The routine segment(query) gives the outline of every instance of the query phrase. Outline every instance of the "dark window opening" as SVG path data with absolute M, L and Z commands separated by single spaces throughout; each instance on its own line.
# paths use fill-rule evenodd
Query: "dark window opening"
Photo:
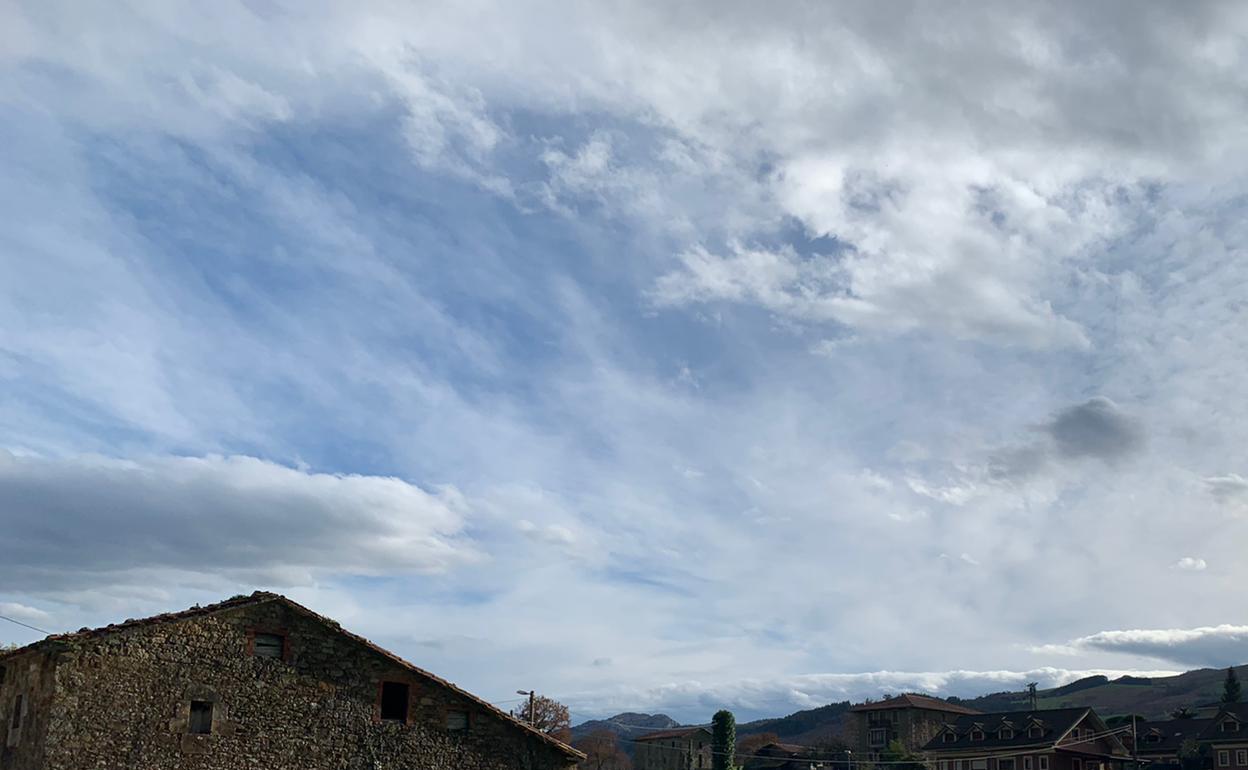
M 269 633 L 255 633 L 253 643 L 253 652 L 256 657 L 279 659 L 284 659 L 285 639 L 284 635 Z
M 380 716 L 381 720 L 406 722 L 408 717 L 409 697 L 409 684 L 388 681 L 382 683 L 380 710 Z
M 951 743 L 957 741 L 957 735 L 952 732 L 946 732 L 943 737 L 943 741 L 946 743 Z
M 211 734 L 212 730 L 213 704 L 207 701 L 192 701 L 190 707 L 190 716 L 188 728 L 188 733 L 203 735 Z
M 454 710 L 447 711 L 446 722 L 446 730 L 459 732 L 468 730 L 469 724 L 469 716 L 466 711 Z
M 1152 743 L 1156 743 L 1161 741 L 1161 736 L 1157 734 L 1150 734 L 1145 737 L 1146 742 Z
M 1028 731 L 1028 736 L 1032 738 L 1036 738 L 1041 737 L 1043 732 L 1042 728 L 1038 727 L 1031 727 Z
M 15 729 L 21 727 L 22 714 L 22 710 L 24 698 L 23 694 L 18 694 L 15 698 L 11 723 L 11 728 Z
M 0 685 L 5 681 L 6 673 L 6 668 L 4 665 L 0 665 Z

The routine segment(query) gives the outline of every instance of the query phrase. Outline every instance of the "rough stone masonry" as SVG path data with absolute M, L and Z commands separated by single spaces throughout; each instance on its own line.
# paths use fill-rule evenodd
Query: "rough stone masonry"
M 478 698 L 410 664 L 278 594 L 258 593 L 201 608 L 48 638 L 0 657 L 0 770 L 170 769 L 241 770 L 372 770 L 414 768 L 433 770 L 567 770 L 583 757 L 579 752 L 515 719 Z

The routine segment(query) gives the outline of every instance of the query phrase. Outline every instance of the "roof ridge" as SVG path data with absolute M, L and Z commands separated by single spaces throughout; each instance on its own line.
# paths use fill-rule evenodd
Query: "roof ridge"
M 179 611 L 169 612 L 94 628 L 82 628 L 77 631 L 50 635 L 40 640 L 0 655 L 0 659 L 8 658 L 46 644 L 91 639 L 136 628 L 162 623 L 179 621 L 214 613 L 277 600 L 317 621 L 406 669 L 446 687 L 466 699 L 576 758 L 585 759 L 585 754 L 452 683 L 413 664 L 362 636 L 347 630 L 339 622 L 320 614 L 282 594 L 258 590 L 249 595 L 242 594 L 208 605 L 198 605 Z

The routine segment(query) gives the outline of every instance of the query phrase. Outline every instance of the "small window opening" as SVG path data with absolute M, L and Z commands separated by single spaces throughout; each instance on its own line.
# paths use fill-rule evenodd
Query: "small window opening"
M 1028 737 L 1033 738 L 1037 738 L 1042 737 L 1043 731 L 1041 727 L 1037 726 L 1033 726 L 1028 729 Z
M 999 739 L 1006 740 L 1014 738 L 1014 733 L 1012 729 L 1008 728 L 1001 728 L 999 732 Z
M 212 734 L 213 703 L 208 701 L 198 701 L 192 700 L 190 706 L 190 715 L 188 729 L 189 734 L 205 735 Z
M 11 728 L 16 729 L 21 726 L 22 715 L 22 711 L 24 700 L 24 696 L 21 694 L 17 694 L 15 698 L 11 723 Z
M 450 731 L 457 732 L 467 731 L 469 725 L 469 716 L 466 711 L 456 710 L 449 710 L 446 716 L 446 729 Z
M 4 665 L 0 665 L 0 684 L 4 683 L 6 675 L 6 668 Z
M 972 741 L 982 741 L 984 738 L 984 734 L 982 730 L 977 730 L 971 731 L 970 737 Z
M 254 638 L 253 650 L 256 657 L 265 658 L 284 659 L 285 638 L 283 635 L 270 633 L 255 633 Z
M 382 683 L 382 688 L 380 710 L 380 716 L 381 720 L 406 722 L 408 717 L 409 699 L 409 685 L 405 683 L 387 681 Z
M 944 743 L 949 743 L 956 742 L 957 736 L 954 732 L 950 731 L 944 734 L 943 739 Z
M 1161 735 L 1153 733 L 1145 736 L 1145 741 L 1149 743 L 1157 743 L 1161 741 Z

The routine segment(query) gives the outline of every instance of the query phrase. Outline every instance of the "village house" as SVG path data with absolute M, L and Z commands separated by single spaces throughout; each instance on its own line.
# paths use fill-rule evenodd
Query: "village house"
M 246 767 L 298 770 L 366 770 L 412 768 L 428 770 L 569 770 L 584 755 L 474 696 L 341 628 L 337 623 L 279 595 L 259 592 L 208 606 L 48 638 L 0 656 L 0 770 L 76 770 L 80 768 L 111 768 L 235 770 Z
M 905 694 L 879 701 L 860 704 L 850 708 L 851 718 L 847 738 L 855 758 L 874 762 L 891 741 L 898 741 L 906 750 L 917 751 L 929 742 L 954 716 L 979 714 L 975 710 L 932 697 L 913 694 Z
M 816 758 L 817 750 L 812 747 L 802 745 L 771 742 L 760 747 L 749 756 L 744 757 L 741 767 L 745 770 L 810 770 L 824 766 L 824 762 Z
M 1129 755 L 1117 732 L 1109 729 L 1092 708 L 1075 708 L 1025 711 L 961 716 L 945 725 L 922 749 L 937 770 L 1121 770 Z
M 1129 743 L 1130 735 L 1123 735 L 1132 754 L 1143 763 L 1161 766 L 1178 766 L 1181 752 L 1186 745 L 1196 745 L 1205 731 L 1215 720 L 1208 718 L 1189 718 L 1151 721 L 1137 721 L 1135 725 L 1134 744 Z
M 711 767 L 711 748 L 712 734 L 707 727 L 684 727 L 649 733 L 636 738 L 633 762 L 634 770 L 704 770 Z
M 1248 770 L 1248 704 L 1230 704 L 1222 707 L 1216 716 L 1212 718 L 1200 736 L 1199 741 L 1207 746 L 1214 770 Z

